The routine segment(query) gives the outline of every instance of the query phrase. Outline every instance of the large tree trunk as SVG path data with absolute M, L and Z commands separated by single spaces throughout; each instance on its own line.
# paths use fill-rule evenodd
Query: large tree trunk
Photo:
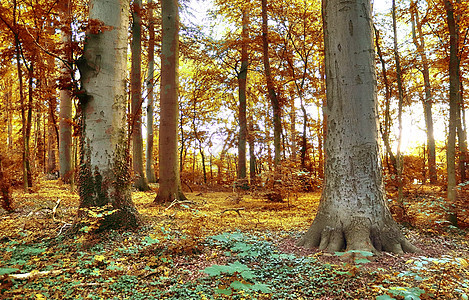
M 318 212 L 312 225 L 298 244 L 308 247 L 317 247 L 331 251 L 347 250 L 388 251 L 399 253 L 418 250 L 403 237 L 385 202 L 381 165 L 378 148 L 377 113 L 377 95 L 370 4 L 370 0 L 356 0 L 344 2 L 337 0 L 324 0 L 323 4 L 327 98 L 327 105 L 325 109 L 327 116 L 327 137 L 325 143 L 326 156 L 325 167 L 325 182 Z
M 63 182 L 70 183 L 73 175 L 72 162 L 72 104 L 71 81 L 71 69 L 63 63 L 61 69 L 62 83 L 60 93 L 60 102 L 59 106 L 60 110 L 59 115 L 59 159 L 60 177 Z M 61 17 L 66 21 L 62 25 L 61 38 L 63 43 L 64 51 L 63 59 L 71 64 L 72 60 L 71 39 L 70 21 L 70 0 L 62 1 L 61 12 Z
M 141 191 L 147 191 L 150 189 L 145 175 L 143 164 L 143 149 L 142 126 L 142 104 L 141 81 L 141 24 L 142 2 L 141 0 L 134 0 L 132 7 L 132 31 L 131 54 L 132 58 L 131 67 L 131 103 L 132 153 L 132 160 L 135 179 L 134 180 L 134 187 Z
M 268 28 L 267 5 L 267 0 L 262 0 L 262 31 L 263 53 L 263 63 L 265 72 L 265 76 L 267 85 L 267 90 L 269 98 L 271 102 L 273 114 L 274 140 L 274 167 L 277 167 L 279 165 L 281 158 L 281 110 L 280 103 L 276 93 L 271 73 L 268 49 L 269 49 Z
M 447 150 L 447 191 L 448 205 L 450 213 L 449 220 L 453 225 L 457 226 L 457 212 L 452 208 L 456 200 L 456 170 L 455 166 L 456 156 L 456 133 L 459 113 L 460 95 L 460 75 L 459 73 L 460 63 L 458 55 L 459 50 L 458 41 L 459 39 L 452 0 L 445 0 L 444 3 L 447 16 L 447 22 L 450 38 L 449 76 L 449 103 L 450 111 L 448 131 Z
M 148 18 L 149 22 L 148 29 L 149 33 L 148 52 L 148 68 L 147 89 L 148 93 L 147 116 L 147 130 L 146 153 L 146 175 L 148 182 L 152 183 L 156 183 L 156 177 L 154 167 L 153 151 L 154 147 L 154 130 L 153 126 L 154 116 L 154 105 L 153 107 L 154 99 L 154 68 L 155 34 L 154 28 L 155 20 L 153 14 L 153 0 L 148 0 Z
M 79 185 L 80 205 L 74 228 L 80 227 L 90 217 L 89 210 L 100 209 L 105 209 L 104 217 L 95 229 L 100 230 L 112 228 L 118 229 L 138 227 L 141 223 L 139 215 L 131 199 L 131 192 L 129 152 L 126 131 L 126 93 L 125 89 L 127 42 L 127 33 L 129 17 L 129 0 L 90 0 L 89 20 L 94 20 L 100 25 L 87 32 L 84 54 L 79 61 L 82 89 L 80 105 L 82 115 L 81 150 L 81 161 Z
M 436 158 L 436 151 L 433 126 L 432 108 L 433 100 L 431 89 L 429 65 L 425 49 L 425 42 L 422 30 L 422 25 L 419 19 L 417 4 L 411 1 L 411 11 L 413 34 L 413 41 L 421 58 L 421 62 L 422 66 L 421 71 L 423 76 L 424 82 L 425 97 L 422 99 L 424 109 L 426 129 L 427 139 L 428 164 L 429 180 L 431 184 L 437 183 Z
M 157 197 L 155 199 L 155 203 L 161 203 L 170 202 L 176 199 L 185 199 L 181 186 L 179 165 L 178 164 L 178 116 L 179 112 L 178 101 L 178 88 L 179 82 L 178 77 L 179 55 L 179 25 L 178 4 L 178 0 L 162 0 L 162 10 L 161 14 L 162 24 L 161 76 L 160 85 L 160 117 L 159 140 L 159 163 L 160 167 L 159 172 L 159 189 Z
M 242 13 L 242 33 L 241 56 L 241 66 L 238 75 L 239 97 L 239 125 L 238 148 L 238 173 L 237 175 L 238 179 L 246 179 L 246 152 L 247 130 L 246 105 L 246 86 L 248 67 L 248 30 L 248 25 L 249 19 L 248 14 L 248 10 L 244 9 Z

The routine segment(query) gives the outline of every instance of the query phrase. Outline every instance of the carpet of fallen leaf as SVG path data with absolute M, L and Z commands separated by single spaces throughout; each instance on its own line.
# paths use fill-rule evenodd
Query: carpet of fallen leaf
M 221 192 L 199 191 L 187 193 L 188 201 L 156 206 L 151 205 L 156 195 L 156 186 L 149 192 L 133 192 L 133 200 L 144 221 L 145 226 L 134 232 L 115 232 L 96 234 L 84 231 L 74 236 L 65 235 L 76 213 L 79 200 L 76 192 L 70 191 L 70 186 L 54 181 L 41 181 L 30 194 L 15 189 L 13 196 L 15 211 L 8 213 L 0 209 L 0 299 L 469 299 L 469 230 L 453 228 L 446 223 L 440 199 L 432 190 L 407 195 L 410 225 L 402 226 L 403 233 L 423 252 L 400 255 L 386 253 L 360 260 L 354 260 L 347 256 L 298 247 L 294 244 L 308 228 L 313 220 L 319 201 L 320 193 L 293 193 L 282 202 L 268 201 L 261 192 L 239 194 L 229 191 Z

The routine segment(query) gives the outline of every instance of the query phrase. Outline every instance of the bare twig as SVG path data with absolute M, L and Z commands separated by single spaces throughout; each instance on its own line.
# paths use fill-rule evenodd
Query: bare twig
M 61 200 L 59 197 L 56 203 L 56 204 L 52 210 L 53 213 L 52 216 L 54 222 L 56 222 L 59 220 L 56 220 L 56 215 L 58 207 L 59 208 L 61 201 Z
M 179 200 L 175 199 L 165 210 L 167 210 L 171 208 L 172 206 L 186 203 L 189 204 L 193 204 L 195 203 L 189 200 Z
M 243 207 L 239 208 L 229 208 L 222 211 L 221 214 L 222 214 L 229 211 L 233 211 L 237 212 L 237 214 L 241 217 L 240 211 L 243 210 L 245 210 L 245 208 Z

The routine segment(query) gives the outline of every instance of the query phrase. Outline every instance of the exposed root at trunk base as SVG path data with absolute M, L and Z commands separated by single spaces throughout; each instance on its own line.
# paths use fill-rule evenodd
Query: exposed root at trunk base
M 91 234 L 92 233 L 99 233 L 111 230 L 134 230 L 140 228 L 143 222 L 139 213 L 134 207 L 123 207 L 112 211 L 106 210 L 101 210 L 96 214 L 90 213 L 95 208 L 81 208 L 78 213 L 73 223 L 69 229 L 65 233 L 66 236 L 73 236 L 82 232 Z
M 373 224 L 369 218 L 361 217 L 349 217 L 346 224 L 339 221 L 331 221 L 331 218 L 322 218 L 318 216 L 306 234 L 298 241 L 298 245 L 308 248 L 319 247 L 320 250 L 325 250 L 329 252 L 357 250 L 362 251 L 369 251 L 376 254 L 381 251 L 385 251 L 400 254 L 407 252 L 418 252 L 421 250 L 409 242 L 400 231 L 397 225 L 392 219 L 388 219 L 380 224 Z

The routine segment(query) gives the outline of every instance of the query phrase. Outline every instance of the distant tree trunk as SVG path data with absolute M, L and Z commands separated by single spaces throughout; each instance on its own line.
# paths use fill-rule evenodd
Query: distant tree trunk
M 238 149 L 238 173 L 237 175 L 238 179 L 246 179 L 246 146 L 247 130 L 246 107 L 246 87 L 248 67 L 248 30 L 249 14 L 247 9 L 244 9 L 242 13 L 242 29 L 241 60 L 241 66 L 238 75 L 239 97 L 239 126 Z
M 7 147 L 8 151 L 10 151 L 13 145 L 13 112 L 11 103 L 12 89 L 10 85 L 7 89 L 5 101 L 6 105 L 7 125 Z
M 268 50 L 269 48 L 268 29 L 267 6 L 267 0 L 262 0 L 262 31 L 263 53 L 263 63 L 265 72 L 265 76 L 267 85 L 267 90 L 269 98 L 271 102 L 273 114 L 274 138 L 274 167 L 277 167 L 279 165 L 281 158 L 281 110 L 280 103 L 276 93 L 271 73 Z
M 400 205 L 402 204 L 404 195 L 403 194 L 403 159 L 401 151 L 402 135 L 402 114 L 403 108 L 404 94 L 402 82 L 402 72 L 400 64 L 400 60 L 398 51 L 397 38 L 397 30 L 396 9 L 395 0 L 392 0 L 392 12 L 393 28 L 394 36 L 393 34 L 394 48 L 394 55 L 396 66 L 396 73 L 398 88 L 398 135 L 397 142 L 398 142 L 396 155 L 397 161 L 397 170 L 398 192 L 398 197 L 397 201 Z
M 307 116 L 307 112 L 303 102 L 302 100 L 300 105 L 303 115 L 303 121 L 302 140 L 301 144 L 302 146 L 300 151 L 301 165 L 302 169 L 306 169 L 306 162 L 307 142 L 307 123 L 308 121 Z
M 131 67 L 131 103 L 132 153 L 132 161 L 135 179 L 134 180 L 134 187 L 141 191 L 147 191 L 150 189 L 144 172 L 143 153 L 142 122 L 142 105 L 141 80 L 141 24 L 142 2 L 141 0 L 133 0 L 132 9 L 132 31 L 131 54 L 132 58 Z
M 61 68 L 61 82 L 59 111 L 59 156 L 60 178 L 65 183 L 70 183 L 73 174 L 72 163 L 72 110 L 71 75 L 71 71 L 70 67 L 62 63 Z M 61 16 L 64 20 L 64 24 L 61 25 L 61 38 L 63 43 L 64 51 L 63 59 L 68 63 L 72 63 L 72 59 L 71 38 L 72 40 L 70 23 L 71 13 L 70 0 L 61 1 L 62 5 L 60 7 Z
M 0 206 L 5 210 L 8 212 L 12 212 L 14 210 L 12 205 L 12 201 L 10 191 L 10 181 L 7 174 L 5 174 L 2 161 L 3 161 L 3 157 L 0 153 Z
M 291 153 L 290 158 L 292 162 L 296 162 L 297 158 L 297 154 L 296 133 L 296 113 L 295 100 L 293 96 L 293 94 L 290 101 L 290 149 Z
M 447 191 L 448 205 L 450 208 L 449 220 L 453 226 L 457 226 L 457 212 L 453 207 L 456 200 L 456 170 L 455 166 L 456 158 L 456 133 L 459 115 L 460 93 L 460 86 L 461 84 L 459 70 L 460 66 L 458 41 L 459 39 L 452 0 L 445 0 L 444 3 L 447 16 L 447 24 L 450 36 L 449 77 L 449 108 L 450 106 L 449 117 L 448 135 L 447 146 Z
M 381 63 L 382 70 L 382 74 L 385 87 L 385 101 L 384 122 L 384 126 L 380 124 L 380 130 L 383 140 L 387 155 L 389 156 L 393 169 L 390 173 L 396 173 L 398 168 L 397 165 L 397 160 L 392 151 L 389 139 L 390 123 L 391 118 L 390 117 L 390 106 L 391 90 L 388 79 L 387 74 L 386 63 L 382 55 L 380 45 L 380 35 L 379 31 L 375 28 L 374 33 L 375 31 L 376 38 L 375 40 L 377 52 Z
M 91 217 L 86 211 L 96 209 L 104 209 L 104 217 L 96 230 L 117 229 L 128 229 L 138 227 L 141 223 L 140 216 L 132 202 L 131 195 L 130 162 L 126 131 L 126 106 L 127 100 L 125 86 L 127 51 L 127 34 L 129 18 L 129 0 L 91 0 L 89 5 L 90 9 L 89 18 L 103 24 L 107 30 L 95 30 L 87 33 L 83 57 L 78 62 L 82 90 L 80 101 L 80 106 L 82 117 L 81 131 L 80 176 L 79 185 L 80 205 L 73 229 L 80 228 Z
M 148 29 L 149 33 L 148 52 L 148 68 L 147 89 L 148 93 L 147 116 L 147 131 L 146 154 L 146 175 L 148 182 L 152 183 L 156 183 L 156 177 L 154 167 L 153 151 L 154 147 L 154 130 L 153 126 L 154 116 L 154 85 L 155 81 L 154 68 L 155 35 L 154 27 L 155 21 L 153 14 L 153 0 L 148 0 L 148 18 L 149 22 Z
M 461 96 L 459 96 L 459 104 L 457 128 L 459 155 L 458 162 L 459 166 L 460 182 L 466 182 L 467 180 L 466 172 L 467 156 L 467 138 L 466 130 L 464 124 L 462 115 L 464 110 L 463 104 Z M 460 94 L 461 95 L 461 91 Z
M 26 153 L 26 144 L 27 146 L 26 137 L 26 109 L 24 97 L 23 84 L 23 76 L 20 59 L 20 45 L 19 38 L 15 34 L 15 44 L 16 58 L 18 77 L 19 86 L 20 102 L 21 111 L 22 133 L 22 143 L 23 141 L 22 150 L 22 161 L 23 183 L 23 188 L 26 192 L 29 186 L 28 181 L 28 171 L 29 159 Z
M 56 133 L 57 126 L 56 121 L 56 117 L 55 113 L 57 106 L 56 97 L 51 97 L 48 102 L 49 102 L 48 126 L 47 153 L 48 153 L 47 158 L 47 173 L 52 173 L 57 171 L 56 158 L 56 154 L 57 146 L 56 142 L 57 140 Z
M 17 67 L 18 84 L 19 96 L 21 112 L 22 136 L 22 164 L 23 186 L 24 191 L 28 191 L 28 171 L 29 157 L 27 157 L 26 152 L 26 109 L 24 93 L 23 86 L 23 73 L 21 61 L 21 52 L 22 52 L 18 26 L 15 26 L 18 24 L 17 15 L 17 1 L 13 0 L 13 20 L 11 26 L 2 19 L 3 22 L 9 27 L 11 31 L 14 36 L 15 42 L 15 55 Z
M 344 2 L 340 0 L 324 0 L 323 4 L 327 101 L 325 112 L 327 116 L 327 137 L 325 141 L 326 160 L 325 165 L 325 183 L 318 211 L 311 227 L 298 244 L 307 247 L 318 247 L 332 252 L 343 250 L 389 251 L 397 253 L 416 251 L 417 249 L 406 240 L 386 205 L 378 147 L 377 112 L 377 95 L 374 50 L 372 38 L 371 9 L 370 0 L 355 0 Z
M 160 177 L 159 181 L 160 187 L 154 202 L 159 203 L 171 202 L 176 199 L 185 199 L 181 186 L 180 174 L 178 162 L 178 116 L 179 112 L 178 101 L 178 90 L 179 82 L 178 77 L 179 55 L 179 25 L 178 0 L 161 0 L 161 6 L 162 32 L 161 59 L 160 100 L 159 156 L 159 160 L 160 168 L 159 173 Z
M 418 4 L 411 1 L 411 5 L 410 9 L 412 21 L 412 25 L 413 41 L 422 60 L 422 67 L 421 71 L 424 79 L 424 83 L 425 97 L 422 99 L 425 117 L 427 138 L 428 166 L 430 183 L 434 185 L 437 181 L 436 162 L 436 152 L 433 128 L 432 108 L 433 100 L 431 89 L 429 65 L 425 49 L 425 42 L 422 30 L 422 25 L 419 19 L 417 5 Z
M 254 141 L 254 127 L 252 123 L 252 119 L 250 119 L 249 123 L 248 127 L 249 125 L 248 138 L 247 136 L 249 147 L 249 165 L 250 175 L 249 173 L 250 181 L 250 185 L 255 185 L 257 182 L 256 178 L 257 180 L 256 174 L 257 176 L 256 167 L 255 144 Z
M 27 108 L 26 127 L 26 131 L 24 140 L 25 142 L 24 148 L 25 150 L 26 170 L 27 174 L 28 187 L 32 187 L 33 185 L 31 163 L 31 152 L 30 148 L 31 138 L 32 120 L 33 108 L 33 97 L 34 75 L 34 58 L 33 58 L 29 67 L 27 67 L 28 71 L 28 101 Z

